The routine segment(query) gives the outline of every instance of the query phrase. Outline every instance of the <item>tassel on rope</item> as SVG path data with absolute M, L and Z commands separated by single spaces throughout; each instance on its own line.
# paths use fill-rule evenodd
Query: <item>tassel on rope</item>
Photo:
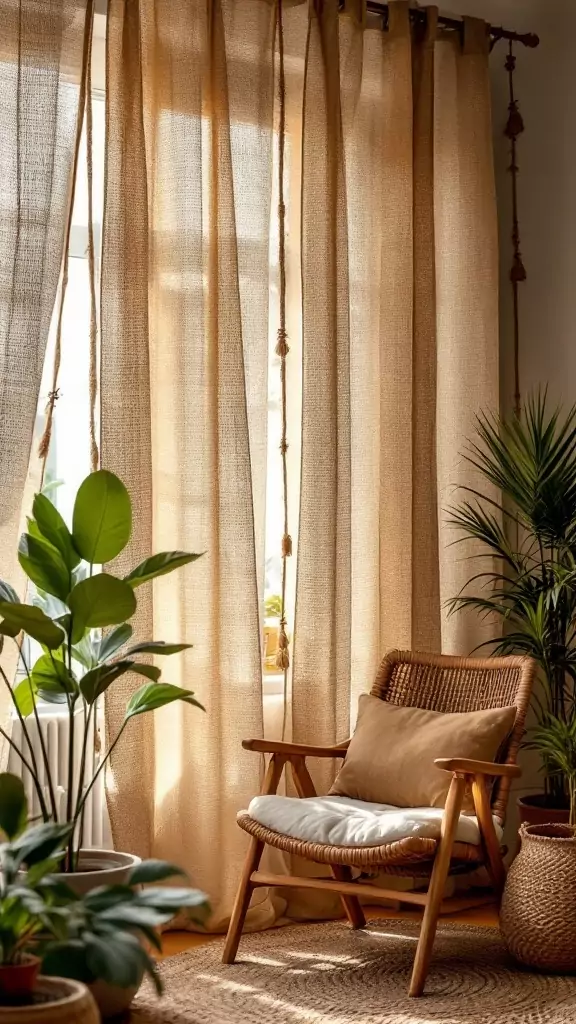
M 287 334 L 285 328 L 278 328 L 277 337 L 277 343 L 275 348 L 275 352 L 280 358 L 285 358 L 289 352 L 289 347 L 287 341 Z
M 276 659 L 277 667 L 285 671 L 289 668 L 290 662 L 288 649 L 289 645 L 288 637 L 286 631 L 286 620 L 282 618 L 280 624 L 280 630 L 278 640 L 278 649 Z
M 50 446 L 52 431 L 54 408 L 56 402 L 60 396 L 59 387 L 54 390 L 49 392 L 47 403 L 45 409 L 46 421 L 44 430 L 38 446 L 38 454 L 39 458 L 45 460 L 48 454 Z
M 292 537 L 288 534 L 284 534 L 282 540 L 282 558 L 290 557 L 292 554 Z

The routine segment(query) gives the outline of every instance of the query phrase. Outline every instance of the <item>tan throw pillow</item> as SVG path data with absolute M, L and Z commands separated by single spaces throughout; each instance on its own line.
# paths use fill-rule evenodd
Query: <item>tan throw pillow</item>
M 355 799 L 404 807 L 444 807 L 452 776 L 433 765 L 436 758 L 460 757 L 492 762 L 515 724 L 516 707 L 499 708 L 463 713 L 443 713 L 393 705 L 367 693 L 360 696 L 357 724 L 344 763 L 329 793 Z M 463 808 L 466 812 L 475 813 L 471 797 L 467 794 Z

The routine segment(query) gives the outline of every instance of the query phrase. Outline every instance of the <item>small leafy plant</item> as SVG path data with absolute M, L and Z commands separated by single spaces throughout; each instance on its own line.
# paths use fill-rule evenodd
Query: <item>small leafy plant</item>
M 0 826 L 6 838 L 0 845 L 0 966 L 19 965 L 25 957 L 41 952 L 43 944 L 50 938 L 55 940 L 66 933 L 62 910 L 56 906 L 56 896 L 52 884 L 46 882 L 50 873 L 57 870 L 71 832 L 71 826 L 49 823 L 26 828 L 27 808 L 23 785 L 20 779 L 7 773 L 0 775 Z
M 100 979 L 122 988 L 138 987 L 145 973 L 150 976 L 160 995 L 162 984 L 147 945 L 161 952 L 161 941 L 157 929 L 184 909 L 197 924 L 202 923 L 209 910 L 206 895 L 188 887 L 161 887 L 151 885 L 183 874 L 177 867 L 161 860 L 147 860 L 134 868 L 126 885 L 102 886 L 83 896 L 76 895 L 55 873 L 60 871 L 72 828 L 70 824 L 44 823 L 27 828 L 28 807 L 22 781 L 9 773 L 0 774 L 0 827 L 7 838 L 0 846 L 0 966 L 16 965 L 31 954 L 42 957 L 42 973 L 79 980 L 90 984 Z
M 59 898 L 66 911 L 66 935 L 46 944 L 41 968 L 44 974 L 70 978 L 90 984 L 100 979 L 121 988 L 138 988 L 144 974 L 150 977 L 158 993 L 162 993 L 162 983 L 154 960 L 146 948 L 148 944 L 161 953 L 162 945 L 157 929 L 184 909 L 197 924 L 202 923 L 209 909 L 206 896 L 201 892 L 188 888 L 151 886 L 147 883 L 163 881 L 183 873 L 177 868 L 163 861 L 148 860 L 134 868 L 126 885 L 102 886 L 79 898 L 68 889 L 67 895 L 62 893 L 64 886 L 59 886 Z
M 17 646 L 26 677 L 14 687 L 0 665 L 0 678 L 8 690 L 21 725 L 23 739 L 20 745 L 0 729 L 32 777 L 44 822 L 59 822 L 56 787 L 36 707 L 38 699 L 65 705 L 70 718 L 67 797 L 64 820 L 72 825 L 65 864 L 66 870 L 74 871 L 81 842 L 81 820 L 86 799 L 131 719 L 180 699 L 204 710 L 191 691 L 162 681 L 160 667 L 142 662 L 144 656 L 171 655 L 186 650 L 191 644 L 148 640 L 128 646 L 133 631 L 129 621 L 137 611 L 136 589 L 152 580 L 198 559 L 201 555 L 179 551 L 160 552 L 146 559 L 122 579 L 99 567 L 115 559 L 129 542 L 132 526 L 131 498 L 122 482 L 112 473 L 101 469 L 87 476 L 77 492 L 70 529 L 46 493 L 36 493 L 27 532 L 20 539 L 18 555 L 21 566 L 37 591 L 32 605 L 23 603 L 11 585 L 0 580 L 0 642 L 9 637 Z M 91 727 L 96 720 L 98 703 L 110 686 L 129 671 L 147 680 L 129 698 L 121 727 L 108 746 L 93 774 L 89 773 Z M 75 772 L 75 715 L 81 711 L 83 716 L 79 772 Z M 30 665 L 22 641 L 23 633 L 41 645 L 42 654 Z M 26 723 L 34 715 L 41 747 L 40 765 Z

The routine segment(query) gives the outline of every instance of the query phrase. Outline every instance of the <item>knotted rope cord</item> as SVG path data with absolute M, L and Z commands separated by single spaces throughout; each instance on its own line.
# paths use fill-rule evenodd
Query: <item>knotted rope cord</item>
M 521 255 L 518 213 L 517 179 L 519 169 L 517 163 L 517 138 L 524 130 L 524 123 L 519 111 L 514 89 L 514 73 L 516 65 L 516 58 L 513 52 L 513 44 L 510 40 L 505 66 L 508 75 L 509 89 L 508 117 L 504 133 L 510 142 L 510 163 L 512 207 L 512 232 L 513 258 L 509 276 L 512 285 L 513 301 L 514 384 L 514 408 L 516 415 L 520 415 L 521 400 L 519 354 L 519 300 L 518 287 L 519 283 L 525 281 L 527 276 Z
M 275 352 L 280 357 L 281 411 L 282 422 L 280 448 L 282 463 L 283 487 L 284 529 L 281 543 L 282 565 L 281 601 L 280 626 L 276 664 L 284 673 L 284 708 L 282 734 L 284 738 L 287 715 L 287 674 L 290 663 L 289 642 L 286 630 L 286 601 L 287 559 L 292 553 L 292 541 L 288 526 L 287 411 L 286 359 L 289 350 L 286 327 L 286 241 L 284 185 L 286 119 L 286 99 L 284 49 L 283 0 L 278 0 L 277 9 L 277 22 L 279 57 L 278 89 L 279 95 L 278 183 L 279 270 L 279 325 Z
M 90 0 L 87 6 L 84 30 L 82 69 L 79 91 L 79 98 L 74 151 L 71 172 L 71 181 L 62 260 L 62 276 L 59 303 L 51 389 L 49 393 L 46 408 L 46 423 L 38 448 L 38 455 L 42 462 L 40 487 L 43 486 L 52 433 L 55 404 L 60 395 L 58 381 L 61 361 L 63 313 L 68 282 L 68 272 L 69 250 L 73 209 L 74 205 L 79 152 L 86 102 L 87 82 L 91 60 L 91 49 L 94 8 L 94 0 Z
M 89 373 L 89 430 L 91 471 L 97 471 L 99 462 L 99 453 L 96 432 L 96 422 L 95 413 L 98 382 L 97 365 L 97 310 L 93 210 L 93 134 L 91 61 L 92 35 L 91 30 L 90 51 L 86 73 L 86 160 L 88 201 L 88 262 L 90 293 Z

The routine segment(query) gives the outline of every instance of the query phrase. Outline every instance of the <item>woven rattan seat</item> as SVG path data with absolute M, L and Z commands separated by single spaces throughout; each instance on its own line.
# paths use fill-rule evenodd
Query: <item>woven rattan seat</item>
M 499 898 L 505 879 L 503 852 L 494 824 L 503 825 L 512 780 L 521 773 L 515 762 L 523 734 L 535 669 L 533 660 L 523 657 L 472 659 L 392 651 L 383 659 L 371 692 L 373 696 L 396 705 L 448 713 L 516 706 L 515 723 L 497 764 L 457 758 L 436 758 L 435 765 L 453 775 L 442 817 L 440 839 L 412 835 L 378 846 L 335 846 L 283 834 L 261 823 L 244 810 L 238 817 L 238 824 L 250 837 L 250 845 L 230 925 L 224 953 L 224 963 L 234 963 L 251 894 L 256 887 L 273 885 L 330 890 L 339 893 L 349 922 L 353 928 L 365 927 L 365 918 L 358 896 L 373 901 L 390 898 L 425 907 L 409 994 L 422 995 L 432 950 L 438 918 L 442 910 L 445 884 L 449 874 L 462 874 L 485 866 L 492 882 L 492 893 L 470 897 L 469 907 Z M 306 765 L 306 757 L 345 758 L 348 741 L 326 748 L 281 742 L 248 739 L 243 745 L 246 749 L 270 755 L 262 793 L 275 794 L 285 767 L 289 764 L 298 796 L 306 799 L 317 795 Z M 265 845 L 330 867 L 332 878 L 272 874 L 258 869 Z M 402 892 L 356 881 L 359 873 L 377 875 L 381 872 L 429 880 L 427 891 Z M 480 846 L 456 841 L 456 831 L 466 790 L 471 788 L 481 841 Z M 491 788 L 486 785 L 487 779 L 496 780 Z
M 386 845 L 355 847 L 336 846 L 308 842 L 274 831 L 264 826 L 244 811 L 237 816 L 238 825 L 249 834 L 265 844 L 318 863 L 354 867 L 361 870 L 381 867 L 388 872 L 410 877 L 432 864 L 439 840 L 419 837 L 409 837 Z M 453 868 L 464 865 L 477 867 L 484 862 L 479 847 L 466 843 L 455 843 L 453 847 Z

